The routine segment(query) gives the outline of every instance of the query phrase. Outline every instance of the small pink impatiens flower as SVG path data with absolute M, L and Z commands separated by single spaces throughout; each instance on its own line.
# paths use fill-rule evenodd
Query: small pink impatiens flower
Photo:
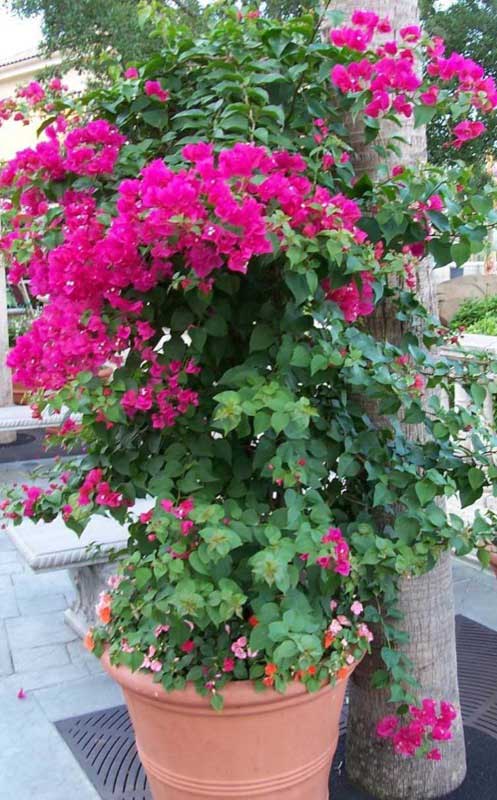
M 423 391 L 426 385 L 426 381 L 423 375 L 417 373 L 415 376 L 410 388 L 419 391 Z
M 372 633 L 366 624 L 362 623 L 357 627 L 357 632 L 359 636 L 364 638 L 369 642 L 373 641 L 373 637 L 374 638 Z
M 235 666 L 235 660 L 232 658 L 228 657 L 224 659 L 222 668 L 223 672 L 228 673 L 233 671 Z
M 246 637 L 243 636 L 238 638 L 235 642 L 233 642 L 231 646 L 231 650 L 234 654 L 236 658 L 241 659 L 247 659 L 247 653 L 246 649 L 247 645 L 247 641 L 248 641 Z
M 351 612 L 356 616 L 360 615 L 363 611 L 363 606 L 361 602 L 356 600 L 352 604 L 350 608 Z

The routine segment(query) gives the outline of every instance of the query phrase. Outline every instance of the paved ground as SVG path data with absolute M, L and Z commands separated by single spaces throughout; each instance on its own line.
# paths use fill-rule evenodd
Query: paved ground
M 53 721 L 122 703 L 120 689 L 104 674 L 97 660 L 86 651 L 74 632 L 64 623 L 63 612 L 71 604 L 73 589 L 68 573 L 63 571 L 35 575 L 23 562 L 3 530 L 0 534 L 0 800 L 98 800 L 98 796 L 53 725 Z M 0 467 L 0 483 L 26 480 L 28 464 L 17 463 Z M 26 699 L 17 699 L 20 688 L 26 693 Z
M 86 652 L 74 632 L 64 624 L 63 611 L 70 604 L 73 594 L 71 582 L 65 571 L 36 575 L 25 566 L 5 533 L 0 532 L 0 800 L 92 800 L 98 800 L 98 796 L 53 726 L 54 721 L 122 703 L 121 691 L 102 671 L 96 659 Z M 497 582 L 491 573 L 483 573 L 477 565 L 459 561 L 454 564 L 456 611 L 497 630 Z M 27 464 L 1 465 L 0 483 L 26 479 Z M 19 689 L 25 690 L 26 699 L 17 699 Z

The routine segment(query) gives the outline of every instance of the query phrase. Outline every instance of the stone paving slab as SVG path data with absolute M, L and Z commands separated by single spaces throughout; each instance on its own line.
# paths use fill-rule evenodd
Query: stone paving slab
M 28 646 L 36 647 L 58 643 L 65 643 L 76 639 L 76 634 L 65 624 L 63 612 L 59 611 L 53 613 L 43 614 L 38 614 L 6 620 L 5 624 L 8 640 L 11 648 L 22 648 Z
M 454 593 L 456 609 L 456 613 L 463 615 L 497 631 L 497 580 L 491 571 L 482 569 L 478 562 L 459 560 L 455 560 L 453 568 L 454 582 Z
M 20 673 L 43 670 L 54 667 L 60 667 L 70 663 L 71 659 L 68 650 L 64 644 L 58 644 L 32 648 L 13 649 L 11 653 L 14 669 L 16 673 Z
M 10 549 L 0 549 L 0 564 L 8 564 L 16 562 L 17 564 L 17 553 Z
M 11 578 L 9 574 L 5 575 L 0 575 L 0 591 L 6 591 L 12 588 L 13 587 L 13 583 Z
M 19 609 L 15 593 L 12 584 L 9 589 L 3 590 L 0 585 L 0 619 L 5 619 L 11 617 L 15 617 L 19 616 Z
M 56 593 L 37 596 L 25 596 L 15 593 L 17 597 L 17 604 L 19 608 L 19 613 L 24 616 L 30 616 L 39 613 L 44 613 L 59 611 L 64 611 L 70 604 L 65 595 Z M 1 599 L 0 601 L 0 616 L 1 614 Z
M 50 688 L 36 690 L 32 693 L 49 720 L 56 721 L 89 712 L 107 708 L 124 703 L 123 695 L 118 685 L 109 677 L 105 674 L 101 674 L 63 685 L 54 686 Z
M 0 621 L 0 679 L 11 674 L 13 670 L 12 660 L 4 623 Z
M 76 641 L 67 643 L 65 646 L 71 662 L 76 664 L 80 663 L 84 663 L 89 672 L 94 675 L 102 675 L 104 672 L 99 660 L 91 653 L 83 647 L 79 639 Z
M 0 554 L 8 551 L 15 552 L 15 548 L 9 537 L 6 534 L 4 530 L 0 534 Z
M 36 701 L 30 697 L 20 701 L 8 688 L 0 686 L 0 800 L 75 800 L 99 800 L 99 796 L 82 771 L 67 747 Z
M 59 571 L 42 574 L 36 574 L 28 568 L 23 574 L 17 574 L 13 575 L 12 580 L 16 593 L 20 597 L 38 598 L 41 596 L 49 594 L 55 594 L 74 595 L 74 590 L 73 585 L 67 572 L 65 571 Z
M 71 693 L 73 683 L 82 680 L 87 679 L 89 674 L 84 664 L 75 664 L 69 663 L 64 665 L 44 669 L 42 668 L 21 672 L 16 672 L 5 678 L 2 681 L 4 687 L 15 695 L 21 688 L 26 692 L 30 692 L 55 687 L 59 691 L 62 686 L 64 692 Z
M 24 572 L 24 568 L 19 562 L 15 561 L 14 562 L 0 563 L 0 575 L 11 575 L 20 574 Z

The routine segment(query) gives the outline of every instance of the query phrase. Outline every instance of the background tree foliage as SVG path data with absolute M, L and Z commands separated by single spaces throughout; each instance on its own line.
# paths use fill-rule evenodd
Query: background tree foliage
M 43 37 L 42 51 L 48 55 L 58 51 L 64 59 L 64 68 L 75 68 L 79 71 L 88 71 L 101 77 L 107 71 L 109 63 L 119 61 L 125 64 L 150 57 L 157 49 L 157 44 L 152 35 L 154 26 L 152 21 L 140 20 L 140 3 L 134 0 L 38 0 L 2 0 L 3 5 L 11 11 L 23 17 L 41 16 Z M 171 4 L 161 3 L 164 12 L 173 13 L 179 22 L 196 20 L 201 14 L 198 0 L 171 0 Z
M 422 0 L 420 7 L 425 29 L 444 38 L 447 46 L 447 52 L 455 51 L 473 59 L 484 67 L 487 73 L 497 79 L 497 0 L 457 0 L 445 9 L 439 9 L 436 0 Z M 491 117 L 487 121 L 487 133 L 469 144 L 464 149 L 461 158 L 469 164 L 473 163 L 484 169 L 487 155 L 493 153 L 497 140 L 497 121 Z M 446 150 L 444 143 L 449 135 L 445 120 L 439 118 L 428 127 L 428 138 L 430 161 L 442 164 L 446 159 Z

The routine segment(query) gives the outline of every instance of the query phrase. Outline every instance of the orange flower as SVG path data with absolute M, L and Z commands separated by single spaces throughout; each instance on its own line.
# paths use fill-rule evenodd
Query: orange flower
M 108 624 L 111 619 L 111 610 L 110 606 L 101 606 L 98 610 L 98 616 L 100 620 L 103 624 Z
M 250 618 L 249 616 L 248 622 L 251 627 L 256 627 L 259 623 L 259 622 L 258 618 L 254 615 L 253 614 Z
M 330 631 L 326 631 L 324 637 L 324 648 L 327 649 L 330 647 L 333 642 L 335 638 L 334 634 Z
M 111 620 L 111 601 L 112 599 L 110 594 L 103 592 L 100 595 L 99 602 L 96 608 L 97 615 L 100 620 L 103 624 L 108 624 Z
M 307 673 L 311 676 L 315 676 L 317 672 L 317 667 L 314 665 L 312 665 L 308 668 Z
M 262 681 L 265 686 L 268 687 L 268 688 L 273 686 L 274 682 L 274 680 L 272 676 L 265 676 Z
M 277 665 L 273 663 L 268 663 L 265 667 L 265 675 L 271 677 L 275 675 L 278 670 Z
M 90 628 L 86 634 L 84 638 L 84 645 L 90 652 L 94 650 L 95 646 L 94 638 L 93 636 L 93 632 Z
M 347 677 L 349 673 L 349 669 L 347 667 L 343 667 L 338 670 L 337 675 L 338 679 L 344 679 Z

